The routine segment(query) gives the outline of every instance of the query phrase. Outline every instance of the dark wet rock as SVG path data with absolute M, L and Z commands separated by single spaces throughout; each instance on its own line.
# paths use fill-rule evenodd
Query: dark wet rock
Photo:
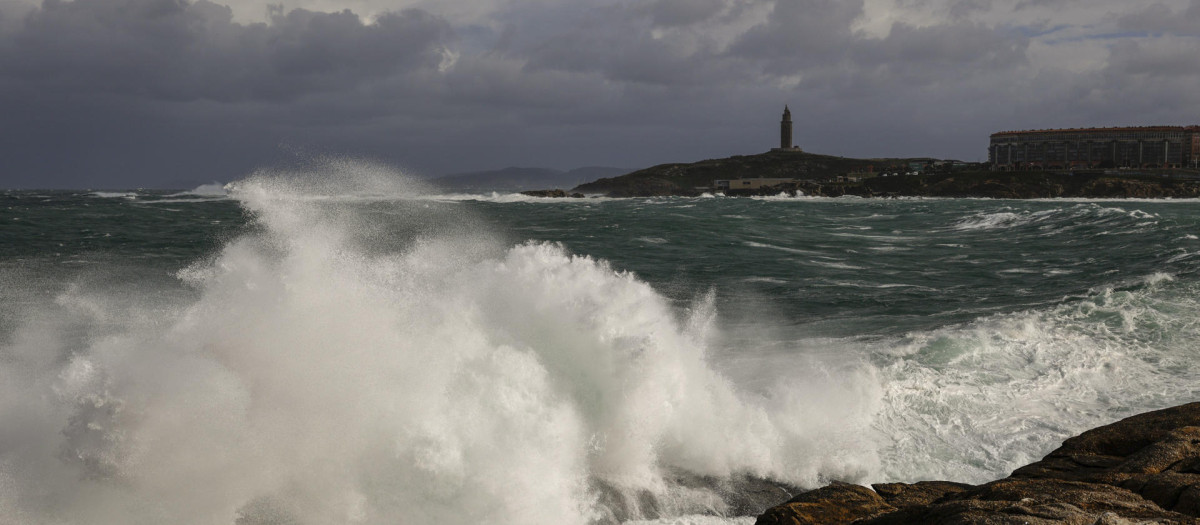
M 1109 485 L 1050 479 L 1019 479 L 1007 478 L 950 496 L 946 499 L 1011 502 L 1015 507 L 1030 509 L 1044 509 L 1058 509 L 1053 511 L 1065 517 L 1070 516 L 1088 517 L 1092 522 L 1104 513 L 1111 513 L 1123 518 L 1143 520 L 1163 519 L 1187 522 L 1189 517 L 1169 512 L 1150 501 L 1130 491 Z
M 1200 403 L 1191 403 L 1183 405 L 1133 416 L 1109 425 L 1090 430 L 1066 440 L 1060 448 L 1050 453 L 1047 457 L 1082 456 L 1129 456 L 1151 445 L 1164 440 L 1174 431 L 1186 427 L 1200 426 Z
M 898 508 L 905 508 L 920 505 L 926 505 L 947 495 L 961 492 L 974 487 L 967 484 L 941 481 L 923 481 L 912 484 L 900 483 L 876 484 L 871 486 L 888 504 Z
M 762 525 L 819 523 L 868 525 L 929 524 L 1018 524 L 1045 525 L 1200 524 L 1200 403 L 1194 403 L 1135 416 L 1072 437 L 1040 461 L 1017 469 L 1010 477 L 975 487 L 947 482 L 894 483 L 873 485 L 874 490 L 840 483 L 804 493 L 763 513 L 756 522 Z
M 739 516 L 756 515 L 771 507 L 782 499 L 791 497 L 803 491 L 796 487 L 764 479 L 751 477 L 742 477 L 731 480 L 717 480 L 710 478 L 699 478 L 703 484 L 690 484 L 694 486 L 710 486 L 725 501 L 727 508 L 724 514 L 728 516 Z M 680 483 L 686 487 L 690 483 Z
M 783 504 L 769 509 L 757 519 L 756 525 L 797 525 L 850 523 L 898 510 L 886 502 L 880 495 L 868 488 L 851 484 L 836 482 L 825 487 L 800 494 Z
M 729 478 L 717 478 L 678 471 L 666 476 L 665 480 L 672 490 L 686 492 L 688 497 L 680 499 L 676 493 L 656 494 L 651 491 L 623 488 L 601 480 L 594 481 L 594 490 L 599 499 L 598 510 L 604 515 L 596 522 L 604 525 L 621 523 L 635 519 L 656 519 L 661 517 L 691 514 L 721 516 L 754 516 L 802 491 L 797 487 L 765 479 L 748 476 Z
M 553 189 L 551 190 L 532 190 L 520 192 L 521 194 L 534 197 L 553 198 L 565 198 L 569 196 L 563 189 Z
M 1120 482 L 1120 486 L 1138 494 L 1154 502 L 1162 508 L 1195 516 L 1200 516 L 1200 505 L 1196 497 L 1200 492 L 1200 475 L 1194 474 L 1184 474 L 1173 472 L 1166 472 L 1156 475 L 1138 475 Z

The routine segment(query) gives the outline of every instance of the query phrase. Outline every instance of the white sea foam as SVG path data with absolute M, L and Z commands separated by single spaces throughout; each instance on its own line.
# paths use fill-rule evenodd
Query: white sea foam
M 1132 414 L 1196 399 L 1200 392 L 1200 368 L 1194 364 L 1194 343 L 1200 331 L 1192 320 L 1199 309 L 1194 285 L 1165 289 L 1176 285 L 1169 275 L 1155 274 L 1141 280 L 1143 284 L 1129 291 L 1098 289 L 1090 299 L 1043 310 L 993 316 L 966 325 L 911 335 L 906 341 L 878 343 L 873 351 L 889 356 L 880 372 L 884 385 L 884 408 L 875 424 L 880 436 L 892 444 L 883 447 L 884 477 L 891 480 L 948 479 L 979 483 L 1002 476 L 1017 467 L 1036 460 L 1073 434 Z
M 563 197 L 537 197 L 516 193 L 489 192 L 491 193 L 465 193 L 431 194 L 421 198 L 438 201 L 471 201 L 505 203 L 525 202 L 532 203 L 594 203 L 598 201 L 614 200 L 612 198 L 596 196 L 583 198 Z
M 1158 221 L 1144 219 L 1158 219 L 1158 215 L 1135 209 L 1130 211 L 1119 207 L 1106 207 L 1094 202 L 1088 202 L 1065 207 L 1036 211 L 1023 210 L 1018 212 L 1010 211 L 984 212 L 962 219 L 952 226 L 951 230 L 964 231 L 1009 229 L 1029 225 L 1039 225 L 1040 229 L 1051 233 L 1068 227 L 1084 224 L 1122 224 L 1122 229 L 1118 231 L 1104 231 L 1101 235 L 1130 232 L 1155 226 Z M 1120 221 L 1131 218 L 1142 220 L 1131 225 Z
M 649 244 L 654 244 L 656 245 L 661 244 L 665 244 L 669 242 L 668 240 L 660 237 L 654 237 L 645 236 L 633 239 L 636 241 Z
M 751 241 L 745 241 L 745 245 L 757 248 L 763 248 L 781 251 L 794 254 L 805 255 L 811 255 L 816 256 L 821 255 L 821 252 L 786 247 Z
M 802 192 L 798 192 L 794 195 L 784 192 L 775 195 L 761 196 L 751 196 L 751 199 L 763 201 L 789 201 L 809 199 L 811 197 L 805 196 Z
M 962 230 L 985 230 L 992 229 L 1009 228 L 1029 223 L 1035 220 L 1036 216 L 1032 213 L 995 212 L 981 214 L 975 217 L 964 219 L 955 225 L 955 229 Z
M 753 525 L 755 519 L 751 517 L 737 518 L 723 518 L 711 516 L 697 515 L 687 516 L 660 519 L 656 520 L 633 520 L 625 522 L 628 525 Z
M 674 523 L 712 523 L 694 515 L 723 510 L 713 493 L 673 486 L 666 473 L 680 470 L 706 476 L 754 475 L 812 486 L 830 478 L 856 480 L 877 477 L 880 466 L 866 432 L 880 395 L 870 365 L 851 361 L 836 370 L 802 359 L 744 391 L 711 367 L 707 357 L 714 313 L 710 296 L 682 316 L 646 283 L 552 244 L 497 245 L 478 233 L 484 226 L 463 214 L 424 217 L 433 226 L 397 252 L 355 206 L 406 192 L 410 182 L 376 167 L 341 164 L 320 175 L 264 173 L 227 187 L 262 227 L 227 244 L 220 253 L 179 273 L 196 292 L 194 301 L 164 305 L 153 293 L 131 303 L 93 292 L 68 289 L 48 311 L 32 313 L 0 351 L 0 522 L 23 524 L 232 523 L 239 515 L 247 523 L 587 523 L 607 512 L 598 506 L 597 482 L 630 494 L 659 494 Z
M 819 266 L 828 268 L 850 270 L 860 270 L 864 269 L 863 267 L 849 264 L 844 262 L 838 261 L 818 260 L 814 259 L 809 261 L 809 263 L 815 266 Z
M 787 280 L 769 277 L 748 277 L 741 280 L 744 282 L 756 283 L 777 284 L 781 285 L 790 283 Z
M 228 195 L 225 184 L 214 181 L 214 182 L 200 185 L 193 189 L 169 195 L 171 197 L 208 197 L 212 198 L 227 197 Z
M 918 285 L 895 283 L 883 283 L 859 281 L 831 281 L 830 284 L 841 287 L 878 289 L 884 289 L 905 288 L 917 290 L 934 291 L 934 289 Z
M 92 196 L 102 198 L 113 198 L 136 199 L 138 194 L 135 192 L 113 192 L 97 191 L 89 193 Z

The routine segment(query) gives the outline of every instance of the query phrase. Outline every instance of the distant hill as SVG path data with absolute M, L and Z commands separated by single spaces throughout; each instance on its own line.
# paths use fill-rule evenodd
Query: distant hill
M 910 163 L 923 163 L 935 160 L 927 157 L 859 159 L 792 151 L 772 151 L 766 153 L 700 161 L 693 163 L 663 164 L 615 177 L 603 178 L 575 187 L 573 191 L 591 194 L 605 194 L 618 197 L 633 196 L 682 195 L 697 194 L 700 188 L 709 188 L 714 180 L 762 177 L 771 178 L 819 179 L 856 172 L 906 171 Z
M 437 177 L 430 180 L 433 184 L 450 190 L 497 191 L 519 191 L 533 189 L 556 188 L 569 188 L 598 178 L 615 177 L 628 173 L 633 170 L 613 167 L 584 167 L 567 171 L 545 168 L 508 167 L 503 169 L 456 174 Z

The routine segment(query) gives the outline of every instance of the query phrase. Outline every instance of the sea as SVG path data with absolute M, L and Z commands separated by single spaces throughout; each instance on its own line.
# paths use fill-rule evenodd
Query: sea
M 932 479 L 981 484 L 1041 458 L 1072 435 L 1134 414 L 1200 400 L 1200 202 L 1187 200 L 1043 200 L 679 197 L 548 199 L 505 193 L 448 194 L 390 167 L 352 159 L 326 159 L 182 191 L 0 191 L 0 524 L 589 524 L 593 523 L 750 524 L 729 496 L 745 480 L 770 480 L 803 490 L 836 480 L 863 484 Z

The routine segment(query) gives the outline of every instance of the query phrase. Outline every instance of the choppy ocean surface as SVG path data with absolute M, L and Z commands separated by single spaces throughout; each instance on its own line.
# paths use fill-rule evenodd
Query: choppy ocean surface
M 793 199 L 789 198 L 535 199 L 514 195 L 444 195 L 378 166 L 342 161 L 295 173 L 263 171 L 237 183 L 182 192 L 0 192 L 0 524 L 418 523 L 584 524 L 609 516 L 599 485 L 628 496 L 634 517 L 657 523 L 747 523 L 710 492 L 671 481 L 681 472 L 717 480 L 756 476 L 812 488 L 833 479 L 863 483 L 933 479 L 983 483 L 1055 449 L 1066 436 L 1133 414 L 1200 399 L 1200 202 Z

